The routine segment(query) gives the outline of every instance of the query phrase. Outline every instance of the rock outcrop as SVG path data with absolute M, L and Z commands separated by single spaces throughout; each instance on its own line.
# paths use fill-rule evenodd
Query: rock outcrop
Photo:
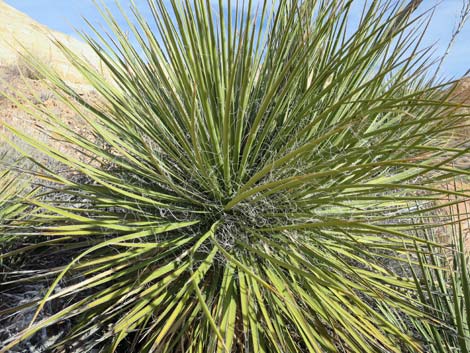
M 62 52 L 58 49 L 53 40 L 56 39 L 62 43 L 76 54 L 87 59 L 95 68 L 100 69 L 100 60 L 93 50 L 84 43 L 63 33 L 51 30 L 47 27 L 37 22 L 25 14 L 8 5 L 2 0 L 0 0 L 0 67 L 12 67 L 24 65 L 24 61 L 19 54 L 23 47 L 34 56 L 47 63 L 60 74 L 63 79 L 71 83 L 80 84 L 85 83 L 84 79 L 77 70 L 73 68 Z

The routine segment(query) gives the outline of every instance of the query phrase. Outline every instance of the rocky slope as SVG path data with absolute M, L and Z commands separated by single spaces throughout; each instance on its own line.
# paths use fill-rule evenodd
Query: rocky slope
M 51 30 L 45 26 L 37 22 L 25 14 L 8 5 L 2 0 L 0 0 L 0 69 L 9 67 L 22 66 L 22 59 L 19 54 L 24 48 L 39 59 L 48 63 L 67 81 L 74 83 L 84 83 L 83 77 L 74 69 L 73 69 L 67 60 L 54 44 L 53 39 L 57 39 L 77 54 L 89 60 L 97 69 L 101 66 L 98 58 L 88 46 L 82 42 L 65 34 Z
M 6 162 L 2 156 L 9 147 L 5 142 L 5 138 L 12 138 L 26 148 L 25 144 L 11 134 L 6 125 L 7 124 L 39 140 L 52 145 L 65 153 L 69 148 L 61 141 L 53 140 L 49 134 L 41 128 L 39 120 L 29 115 L 9 100 L 6 95 L 22 101 L 31 101 L 35 105 L 43 105 L 61 117 L 66 124 L 73 129 L 81 133 L 83 126 L 76 112 L 60 102 L 47 87 L 44 81 L 28 68 L 20 53 L 24 50 L 50 65 L 63 79 L 73 86 L 87 99 L 91 100 L 96 99 L 96 94 L 87 83 L 81 75 L 68 61 L 53 41 L 58 40 L 78 55 L 88 60 L 95 68 L 100 69 L 100 61 L 97 55 L 84 43 L 65 34 L 53 31 L 0 0 L 0 167 L 13 157 L 9 157 Z
M 465 104 L 470 105 L 470 77 L 466 77 L 462 79 L 461 79 L 457 85 L 455 92 L 455 99 Z

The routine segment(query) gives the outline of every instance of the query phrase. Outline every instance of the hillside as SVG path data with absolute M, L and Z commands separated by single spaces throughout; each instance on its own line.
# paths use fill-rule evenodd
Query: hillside
M 466 77 L 459 82 L 456 88 L 455 94 L 456 98 L 458 101 L 468 105 L 469 103 L 470 105 L 470 77 Z
M 18 52 L 22 50 L 21 46 L 40 59 L 48 63 L 67 81 L 74 83 L 84 83 L 83 77 L 74 69 L 73 69 L 63 54 L 57 48 L 53 42 L 53 38 L 57 39 L 71 49 L 77 54 L 88 59 L 95 67 L 99 68 L 99 60 L 96 54 L 86 45 L 82 42 L 65 34 L 51 30 L 47 27 L 37 22 L 25 14 L 8 5 L 2 0 L 0 0 L 0 70 L 14 66 L 21 66 L 22 60 Z
M 40 129 L 38 120 L 30 116 L 5 97 L 7 95 L 16 99 L 32 101 L 36 105 L 40 104 L 49 108 L 62 117 L 64 122 L 76 131 L 81 131 L 80 119 L 74 111 L 60 102 L 47 87 L 45 83 L 37 77 L 35 73 L 27 68 L 20 53 L 23 48 L 41 60 L 47 63 L 66 81 L 73 86 L 87 99 L 92 100 L 96 98 L 96 94 L 77 70 L 73 68 L 66 58 L 56 46 L 53 41 L 55 39 L 61 42 L 80 56 L 86 58 L 96 69 L 100 68 L 100 62 L 97 55 L 84 43 L 63 33 L 53 31 L 21 12 L 0 0 L 0 134 L 11 136 L 4 124 L 7 124 L 40 140 L 53 145 L 60 150 L 65 152 L 67 148 L 63 142 L 51 139 L 49 135 Z M 1 140 L 5 137 L 0 136 L 0 158 L 5 150 L 10 148 Z

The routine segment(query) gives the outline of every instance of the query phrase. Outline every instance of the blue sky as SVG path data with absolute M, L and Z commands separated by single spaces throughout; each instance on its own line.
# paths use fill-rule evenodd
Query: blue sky
M 92 0 L 21 0 L 6 0 L 7 3 L 27 14 L 39 22 L 44 24 L 53 29 L 75 36 L 74 28 L 81 30 L 87 30 L 87 26 L 82 17 L 86 18 L 94 24 L 99 26 L 103 21 L 98 13 Z M 452 34 L 453 29 L 459 16 L 462 5 L 465 0 L 424 0 L 421 11 L 431 7 L 437 5 L 433 19 L 424 41 L 425 46 L 435 44 L 436 55 L 443 53 Z M 470 21 L 462 31 L 451 52 L 443 66 L 442 74 L 447 78 L 456 78 L 462 76 L 470 67 Z M 146 0 L 134 0 L 138 7 L 144 9 L 143 13 L 145 14 Z M 124 8 L 129 4 L 131 0 L 119 0 Z M 108 5 L 112 7 L 114 0 L 102 0 Z M 356 0 L 358 4 L 365 0 Z

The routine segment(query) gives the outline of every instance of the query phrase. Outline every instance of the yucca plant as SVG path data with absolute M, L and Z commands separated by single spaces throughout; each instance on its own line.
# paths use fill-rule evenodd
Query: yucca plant
M 433 246 L 429 244 L 425 247 L 417 246 L 417 261 L 410 262 L 408 269 L 415 281 L 418 292 L 418 298 L 423 304 L 423 311 L 427 317 L 417 318 L 402 316 L 385 306 L 380 309 L 403 330 L 414 331 L 416 336 L 421 340 L 426 352 L 440 353 L 453 352 L 470 352 L 470 280 L 469 271 L 470 249 L 468 245 L 469 225 L 468 200 L 456 199 L 450 200 L 447 210 L 440 211 L 440 217 L 446 220 L 438 227 L 418 227 L 418 236 L 426 238 L 431 242 L 439 242 L 441 246 Z M 428 219 L 426 224 L 432 223 Z
M 456 222 L 447 228 L 449 244 L 443 250 L 430 247 L 426 250 L 419 251 L 419 267 L 412 272 L 419 289 L 419 298 L 425 305 L 425 309 L 433 317 L 438 319 L 430 322 L 426 321 L 413 320 L 413 324 L 423 337 L 430 352 L 442 353 L 449 352 L 470 352 L 470 250 L 468 246 L 469 226 L 469 210 L 466 203 L 459 202 L 461 207 L 450 207 L 451 216 Z M 433 241 L 438 237 L 435 231 L 427 230 L 426 237 Z
M 101 59 L 105 70 L 97 70 L 58 42 L 59 46 L 101 96 L 100 104 L 90 104 L 45 66 L 35 62 L 35 69 L 48 79 L 58 98 L 76 110 L 90 134 L 82 137 L 41 105 L 23 107 L 40 116 L 50 132 L 73 146 L 79 155 L 66 155 L 11 128 L 19 137 L 71 169 L 65 176 L 43 167 L 40 177 L 52 184 L 29 203 L 36 208 L 36 230 L 27 236 L 44 241 L 36 246 L 57 256 L 75 254 L 67 264 L 34 276 L 34 282 L 43 278 L 50 286 L 42 299 L 0 312 L 5 317 L 33 308 L 31 325 L 4 343 L 3 353 L 42 330 L 66 323 L 71 327 L 54 347 L 54 351 L 195 352 L 393 352 L 422 350 L 419 342 L 378 309 L 383 305 L 412 318 L 422 316 L 422 302 L 409 296 L 417 291 L 413 280 L 394 270 L 414 251 L 414 244 L 428 245 L 428 241 L 413 234 L 414 220 L 431 212 L 443 194 L 465 194 L 441 189 L 435 185 L 464 172 L 447 164 L 468 151 L 445 139 L 463 118 L 447 100 L 449 85 L 428 78 L 428 51 L 420 49 L 420 39 L 428 17 L 412 15 L 412 8 L 402 1 L 374 1 L 365 5 L 359 24 L 352 28 L 351 1 L 322 1 L 230 2 L 149 0 L 151 20 L 145 19 L 134 6 L 132 19 L 126 17 L 129 33 L 107 9 L 101 9 L 112 33 L 108 36 L 96 30 L 94 37 L 83 35 Z M 43 313 L 48 303 L 62 303 L 59 311 Z M 91 163 L 83 163 L 83 156 L 93 158 Z
M 0 227 L 4 228 L 3 227 L 6 223 L 10 222 L 16 213 L 18 209 L 18 204 L 12 201 L 15 197 L 18 191 L 17 185 L 15 185 L 15 180 L 11 174 L 7 171 L 0 171 Z M 0 245 L 3 247 L 7 240 L 7 238 L 3 231 L 0 234 Z
M 0 153 L 0 249 L 7 249 L 9 240 L 17 238 L 17 234 L 9 236 L 8 231 L 11 227 L 13 223 L 17 223 L 22 224 L 20 219 L 24 219 L 25 211 L 28 206 L 22 202 L 23 198 L 34 195 L 35 191 L 31 188 L 31 184 L 27 177 L 21 177 L 19 172 L 15 170 L 19 165 L 20 161 L 15 161 L 12 157 L 10 151 L 6 150 L 5 152 Z

